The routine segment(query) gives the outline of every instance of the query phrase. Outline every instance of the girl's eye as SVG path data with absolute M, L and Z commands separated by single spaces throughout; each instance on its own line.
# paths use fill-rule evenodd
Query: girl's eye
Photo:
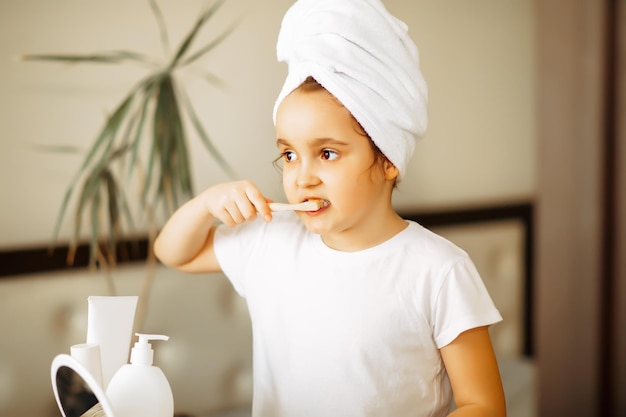
M 329 160 L 331 161 L 337 159 L 339 155 L 338 154 L 337 152 L 329 149 L 323 149 L 322 152 L 321 157 L 322 155 L 322 159 Z
M 297 160 L 297 154 L 292 151 L 284 151 L 279 153 L 278 157 L 272 162 L 276 170 L 281 173 L 283 172 L 284 165 L 292 162 Z
M 291 162 L 297 160 L 295 152 L 291 151 L 286 151 L 282 153 L 282 155 L 283 159 L 287 162 Z

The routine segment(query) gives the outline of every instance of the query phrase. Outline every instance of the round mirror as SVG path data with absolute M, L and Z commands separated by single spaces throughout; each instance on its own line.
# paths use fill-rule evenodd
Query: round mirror
M 114 417 L 109 403 L 104 392 L 93 377 L 83 365 L 67 354 L 61 354 L 54 358 L 51 368 L 51 380 L 56 401 L 63 416 L 66 417 Z

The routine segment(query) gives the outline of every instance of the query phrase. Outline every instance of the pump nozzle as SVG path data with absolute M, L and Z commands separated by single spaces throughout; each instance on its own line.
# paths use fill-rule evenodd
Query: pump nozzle
M 138 342 L 136 343 L 147 343 L 149 344 L 148 340 L 162 340 L 166 341 L 169 340 L 169 336 L 154 334 L 145 334 L 135 333 L 136 336 L 138 336 Z
M 164 335 L 150 334 L 144 334 L 136 333 L 136 336 L 138 336 L 138 341 L 134 345 L 131 352 L 130 362 L 134 365 L 146 365 L 150 366 L 153 362 L 153 350 L 149 341 L 152 340 L 162 340 L 166 341 L 169 340 L 169 337 Z

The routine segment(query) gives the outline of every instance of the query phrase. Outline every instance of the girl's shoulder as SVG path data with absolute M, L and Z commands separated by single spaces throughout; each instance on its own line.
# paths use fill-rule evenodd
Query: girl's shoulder
M 427 228 L 416 222 L 411 220 L 407 220 L 408 226 L 403 232 L 401 237 L 403 241 L 402 243 L 407 245 L 418 251 L 431 254 L 436 253 L 448 254 L 454 256 L 466 256 L 465 251 L 449 240 Z
M 416 259 L 420 259 L 427 263 L 437 264 L 448 263 L 455 263 L 469 258 L 468 254 L 461 248 L 454 243 L 440 235 L 414 221 L 407 220 L 408 226 L 398 237 L 396 244 L 396 250 L 400 247 L 405 254 Z

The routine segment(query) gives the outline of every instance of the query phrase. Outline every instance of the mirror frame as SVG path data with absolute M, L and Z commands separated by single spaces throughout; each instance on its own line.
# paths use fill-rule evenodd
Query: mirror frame
M 79 362 L 68 354 L 58 354 L 53 360 L 51 366 L 51 381 L 55 398 L 63 417 L 66 417 L 59 395 L 58 387 L 56 381 L 57 374 L 60 367 L 67 367 L 71 369 L 79 375 L 93 393 L 101 406 L 106 416 L 107 417 L 115 417 L 110 404 L 103 389 L 100 386 L 88 370 Z

